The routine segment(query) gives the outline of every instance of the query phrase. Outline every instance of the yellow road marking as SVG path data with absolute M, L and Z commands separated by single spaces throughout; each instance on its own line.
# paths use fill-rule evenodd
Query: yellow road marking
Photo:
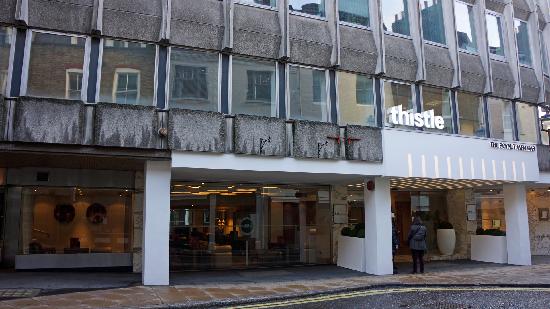
M 473 291 L 519 291 L 542 292 L 546 292 L 550 293 L 550 288 L 539 288 L 517 287 L 412 287 L 410 288 L 395 288 L 359 291 L 331 295 L 307 297 L 302 299 L 287 300 L 260 304 L 254 304 L 228 308 L 254 309 L 265 308 L 272 308 L 320 302 L 339 300 L 351 298 L 397 293 L 426 292 Z

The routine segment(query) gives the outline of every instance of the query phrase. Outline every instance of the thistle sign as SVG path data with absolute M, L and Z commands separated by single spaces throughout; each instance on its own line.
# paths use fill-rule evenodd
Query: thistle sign
M 445 127 L 445 122 L 443 116 L 436 116 L 434 110 L 425 111 L 421 113 L 417 113 L 407 110 L 403 110 L 402 105 L 397 105 L 399 106 L 394 106 L 387 110 L 387 114 L 389 118 L 388 121 L 395 125 L 402 125 L 421 128 L 436 129 L 443 130 Z

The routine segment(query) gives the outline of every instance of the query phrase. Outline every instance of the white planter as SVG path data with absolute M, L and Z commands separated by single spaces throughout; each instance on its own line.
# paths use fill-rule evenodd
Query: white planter
M 471 237 L 471 260 L 485 262 L 500 263 L 504 264 L 508 262 L 507 251 L 507 247 L 506 236 L 473 235 Z
M 455 247 L 456 243 L 456 234 L 454 229 L 437 229 L 437 242 L 439 250 L 440 251 L 442 255 L 452 255 L 454 252 Z
M 337 266 L 345 268 L 362 272 L 365 272 L 365 239 L 363 238 L 352 237 L 344 236 L 340 235 L 338 241 L 338 249 Z

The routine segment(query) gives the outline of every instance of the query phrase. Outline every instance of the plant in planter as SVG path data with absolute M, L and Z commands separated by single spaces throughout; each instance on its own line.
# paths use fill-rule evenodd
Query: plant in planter
M 495 236 L 506 236 L 506 232 L 499 229 L 488 229 L 484 230 L 483 228 L 478 228 L 476 231 L 476 235 L 480 235 Z
M 456 234 L 454 228 L 452 224 L 446 221 L 441 221 L 437 227 L 437 242 L 439 250 L 443 255 L 452 255 L 454 251 L 456 243 Z

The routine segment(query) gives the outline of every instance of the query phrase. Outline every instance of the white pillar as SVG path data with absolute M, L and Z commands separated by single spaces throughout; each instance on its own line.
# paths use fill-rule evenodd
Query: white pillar
M 391 203 L 390 184 L 390 178 L 378 177 L 374 179 L 375 187 L 373 191 L 369 191 L 365 182 L 364 198 L 365 208 L 365 240 L 366 272 L 370 274 L 381 275 L 393 274 L 392 251 Z
M 506 231 L 508 258 L 508 264 L 519 265 L 531 265 L 531 255 L 529 229 L 526 194 L 526 188 L 524 184 L 503 184 L 506 227 Z
M 145 179 L 143 233 L 143 265 L 142 280 L 144 285 L 169 285 L 169 236 L 170 214 L 170 195 L 171 161 L 148 161 L 145 165 Z

